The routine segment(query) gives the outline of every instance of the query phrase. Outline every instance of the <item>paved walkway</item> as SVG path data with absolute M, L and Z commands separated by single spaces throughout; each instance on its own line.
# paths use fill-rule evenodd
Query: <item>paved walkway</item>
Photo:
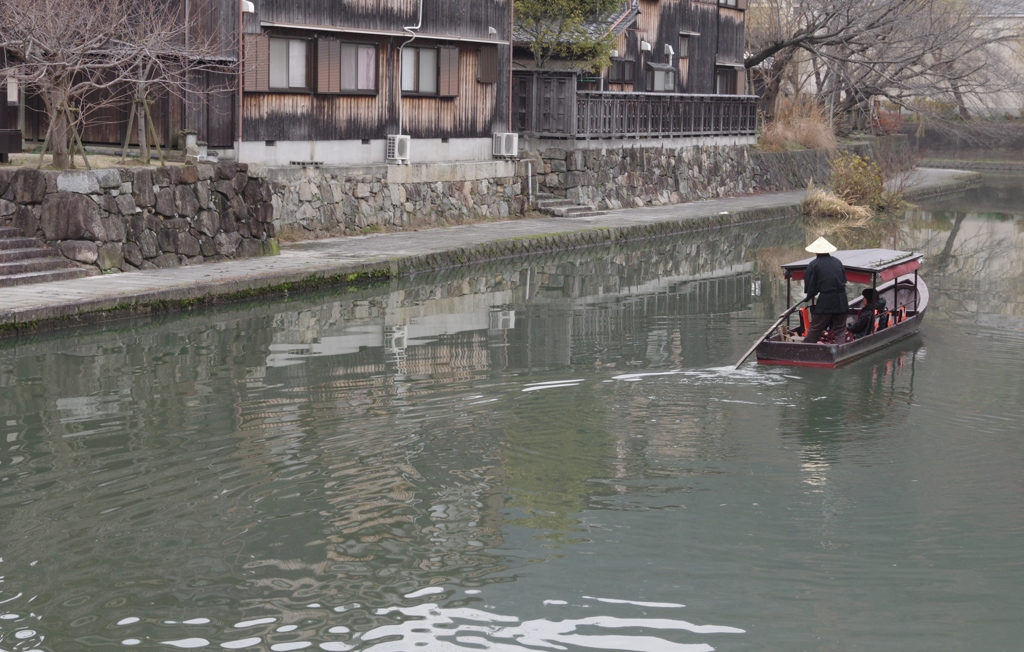
M 283 245 L 281 255 L 177 268 L 117 274 L 0 289 L 0 335 L 95 321 L 106 318 L 238 298 L 294 287 L 310 287 L 381 275 L 395 275 L 454 265 L 477 260 L 590 245 L 622 239 L 638 238 L 795 215 L 805 191 L 743 196 L 660 207 L 616 210 L 592 217 L 511 220 L 453 227 L 330 239 Z M 912 197 L 935 194 L 963 186 L 978 175 L 954 170 L 921 169 Z

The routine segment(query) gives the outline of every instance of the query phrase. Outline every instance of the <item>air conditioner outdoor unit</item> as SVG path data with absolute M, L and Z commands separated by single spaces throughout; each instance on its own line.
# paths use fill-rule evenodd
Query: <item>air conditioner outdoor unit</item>
M 387 353 L 400 353 L 406 350 L 408 345 L 407 334 L 407 327 L 403 325 L 389 326 L 385 327 L 384 342 L 384 348 Z
M 387 135 L 386 156 L 388 162 L 406 164 L 410 163 L 411 136 L 407 135 Z
M 506 158 L 513 158 L 518 156 L 518 133 L 494 133 L 492 143 L 492 152 L 495 157 Z
M 515 310 L 502 310 L 500 311 L 491 311 L 489 314 L 489 330 L 509 330 L 515 328 Z

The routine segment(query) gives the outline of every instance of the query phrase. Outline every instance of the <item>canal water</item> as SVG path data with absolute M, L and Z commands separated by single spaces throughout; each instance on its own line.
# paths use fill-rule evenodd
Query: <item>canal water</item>
M 1024 633 L 1020 602 L 1024 593 L 1024 194 L 1021 179 L 991 178 L 981 190 L 932 202 L 873 228 L 847 229 L 783 222 L 485 265 L 361 288 L 0 343 L 0 650 L 317 650 L 411 652 L 594 650 L 677 652 L 720 650 L 1019 650 Z M 805 257 L 802 246 L 824 232 L 845 248 L 876 246 L 924 251 L 932 301 L 920 334 L 836 371 L 731 365 L 785 306 L 779 263 Z

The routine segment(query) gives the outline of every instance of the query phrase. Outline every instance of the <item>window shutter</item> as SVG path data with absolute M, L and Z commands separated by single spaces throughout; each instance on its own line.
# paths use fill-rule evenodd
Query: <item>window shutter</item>
M 317 92 L 323 94 L 340 92 L 340 64 L 341 42 L 331 39 L 317 39 Z
M 459 83 L 459 48 L 455 47 L 441 47 L 439 50 L 439 66 L 438 95 L 448 97 L 454 97 L 458 95 Z
M 498 82 L 498 50 L 496 46 L 483 46 L 479 48 L 478 57 L 478 82 L 482 83 L 493 84 Z
M 243 90 L 251 92 L 269 92 L 269 57 L 270 41 L 268 35 L 245 35 L 245 41 L 243 77 Z

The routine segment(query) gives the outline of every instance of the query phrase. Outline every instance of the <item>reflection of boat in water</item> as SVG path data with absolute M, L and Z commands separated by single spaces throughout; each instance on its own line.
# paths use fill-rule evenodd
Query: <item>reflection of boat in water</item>
M 922 254 L 881 249 L 839 251 L 831 254 L 842 262 L 848 281 L 876 288 L 888 309 L 875 315 L 868 334 L 853 340 L 849 334 L 846 341 L 839 343 L 830 340 L 827 331 L 818 343 L 803 343 L 803 336 L 808 320 L 808 315 L 799 320 L 803 323 L 792 330 L 781 318 L 778 327 L 771 330 L 757 346 L 755 352 L 759 364 L 774 364 L 833 368 L 916 333 L 919 329 L 928 304 L 928 288 L 918 275 Z M 783 265 L 787 282 L 787 304 L 791 301 L 791 281 L 801 281 L 812 258 L 803 260 Z M 860 297 L 850 303 L 851 316 L 856 315 L 862 306 L 865 298 Z

